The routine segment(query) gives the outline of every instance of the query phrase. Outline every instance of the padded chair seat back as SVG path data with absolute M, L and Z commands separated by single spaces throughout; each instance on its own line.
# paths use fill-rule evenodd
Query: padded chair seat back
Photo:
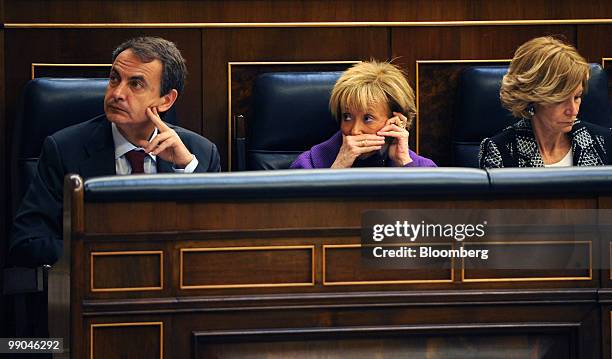
M 328 105 L 332 88 L 342 72 L 285 72 L 281 73 L 266 73 L 258 76 L 254 83 L 253 94 L 253 117 L 248 119 L 247 126 L 246 170 L 283 169 L 288 168 L 298 155 L 330 137 L 337 131 L 339 127 L 335 119 L 331 116 Z
M 18 153 L 21 158 L 37 158 L 40 152 L 43 141 L 48 136 L 64 128 L 90 119 L 103 113 L 103 101 L 108 79 L 66 79 L 41 78 L 32 80 L 26 84 L 23 95 L 23 116 L 15 125 L 21 125 L 22 129 L 17 134 L 21 144 L 18 149 Z
M 28 82 L 24 89 L 18 116 L 13 130 L 13 158 L 15 159 L 13 175 L 11 180 L 14 206 L 19 203 L 35 172 L 38 158 L 45 138 L 50 135 L 62 129 L 85 121 L 104 113 L 104 95 L 108 82 L 107 78 L 37 78 Z M 173 106 L 166 117 L 166 122 L 175 123 L 176 116 Z
M 15 171 L 12 182 L 14 198 L 14 203 L 19 203 L 35 172 L 37 162 L 44 139 L 48 136 L 64 128 L 90 119 L 103 113 L 103 99 L 108 80 L 103 78 L 89 79 L 38 78 L 30 81 L 26 84 L 23 92 L 21 110 L 15 123 L 13 141 L 14 158 L 16 158 Z
M 464 167 L 478 167 L 478 154 L 480 142 L 487 137 L 491 137 L 518 120 L 511 115 L 501 104 L 499 93 L 503 76 L 507 73 L 508 66 L 477 66 L 464 69 L 460 77 L 452 136 L 453 140 L 453 165 Z M 591 64 L 591 74 L 587 90 L 583 98 L 578 118 L 585 121 L 612 128 L 612 120 L 607 88 L 607 75 L 598 64 Z

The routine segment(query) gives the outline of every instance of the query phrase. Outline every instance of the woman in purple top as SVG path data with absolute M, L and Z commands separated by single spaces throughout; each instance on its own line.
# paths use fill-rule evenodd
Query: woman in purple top
M 420 156 L 408 148 L 408 131 L 416 113 L 414 93 L 401 71 L 397 67 L 386 62 L 369 61 L 357 64 L 343 73 L 334 86 L 329 103 L 332 114 L 340 123 L 340 130 L 326 141 L 314 146 L 310 150 L 302 153 L 289 168 L 339 168 L 362 167 L 437 167 L 432 160 Z

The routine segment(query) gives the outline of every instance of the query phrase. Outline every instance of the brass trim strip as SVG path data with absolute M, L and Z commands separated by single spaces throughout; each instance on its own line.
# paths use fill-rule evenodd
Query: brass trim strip
M 405 280 L 363 281 L 355 281 L 333 282 L 327 281 L 326 268 L 327 268 L 326 259 L 326 252 L 327 248 L 361 248 L 362 244 L 324 244 L 322 247 L 323 251 L 322 258 L 322 271 L 323 275 L 322 284 L 324 286 L 353 285 L 386 285 L 409 284 L 429 284 L 450 283 L 454 282 L 455 276 L 454 274 L 455 270 L 455 265 L 454 258 L 451 258 L 451 266 L 450 271 L 451 275 L 450 279 L 443 279 L 427 280 L 423 279 Z M 383 245 L 380 246 L 388 246 L 392 247 L 401 246 L 422 246 L 431 245 L 450 246 L 454 249 L 454 243 L 411 243 L 407 244 L 399 243 Z
M 87 29 L 98 28 L 103 29 L 112 28 L 255 28 L 322 27 L 441 27 L 464 26 L 490 26 L 494 25 L 503 26 L 532 25 L 581 25 L 604 24 L 612 24 L 612 19 L 605 19 L 547 19 L 525 20 L 479 20 L 457 21 L 369 21 L 360 22 L 356 21 L 340 22 L 224 22 L 184 23 L 5 23 L 4 27 L 8 29 L 41 28 L 68 28 Z
M 90 292 L 121 292 L 144 291 L 150 291 L 163 290 L 164 286 L 164 278 L 163 251 L 126 251 L 104 252 L 90 252 Z M 94 288 L 94 257 L 99 256 L 110 256 L 133 255 L 150 255 L 152 254 L 158 254 L 160 258 L 160 285 L 157 287 L 128 287 L 106 288 Z
M 116 327 L 139 326 L 160 326 L 160 358 L 163 359 L 164 355 L 163 354 L 163 337 L 164 339 L 163 330 L 163 322 L 134 322 L 132 323 L 128 322 L 108 323 L 90 324 L 90 359 L 93 359 L 93 355 L 94 351 L 93 347 L 94 341 L 94 328 L 105 327 Z
M 232 172 L 232 164 L 233 160 L 232 155 L 233 140 L 232 125 L 232 95 L 231 97 L 232 89 L 231 82 L 232 70 L 231 72 L 232 63 L 228 61 L 227 68 L 227 81 L 228 101 L 227 118 L 228 116 L 227 129 L 227 153 L 228 155 L 227 160 L 228 168 L 228 172 Z
M 232 66 L 244 66 L 261 65 L 265 66 L 278 65 L 318 65 L 353 64 L 361 62 L 357 60 L 340 60 L 338 61 L 270 61 L 232 62 L 227 62 L 227 67 L 228 71 L 227 76 L 228 104 L 227 140 L 228 144 L 228 171 L 232 172 L 232 152 L 233 142 L 232 113 L 232 82 L 231 78 L 232 72 Z
M 416 60 L 417 64 L 444 64 L 465 63 L 503 63 L 505 62 L 510 63 L 512 59 L 444 59 L 442 60 Z
M 448 64 L 471 63 L 509 63 L 512 61 L 509 59 L 489 59 L 455 60 L 446 59 L 442 60 L 417 60 L 415 64 L 415 96 L 416 108 L 415 123 L 416 141 L 416 145 L 415 152 L 420 155 L 420 123 L 419 84 L 419 64 Z
M 249 61 L 243 62 L 228 62 L 229 65 L 320 65 L 318 64 L 326 65 L 341 64 L 339 65 L 346 64 L 353 64 L 361 62 L 357 60 L 330 60 L 320 61 L 315 60 L 311 61 L 255 61 L 247 62 Z
M 589 248 L 589 277 L 535 277 L 515 278 L 511 277 L 491 278 L 479 278 L 465 279 L 465 259 L 462 257 L 461 266 L 461 282 L 469 283 L 482 282 L 486 283 L 499 282 L 522 282 L 545 281 L 589 281 L 593 279 L 593 270 L 592 241 L 519 241 L 515 242 L 480 242 L 464 243 L 464 246 L 473 245 L 473 246 L 494 245 L 532 245 L 536 244 L 540 245 L 545 244 L 588 244 Z
M 36 78 L 35 73 L 36 66 L 37 67 L 107 67 L 111 68 L 112 64 L 89 64 L 77 63 L 73 64 L 69 63 L 32 63 L 31 66 L 31 79 L 32 79 Z
M 219 289 L 242 288 L 266 288 L 289 287 L 294 287 L 315 286 L 315 245 L 298 245 L 296 246 L 267 246 L 245 247 L 222 247 L 200 248 L 179 248 L 179 287 L 182 290 L 197 289 Z M 302 283 L 265 283 L 243 284 L 229 284 L 207 285 L 184 285 L 184 252 L 211 252 L 234 251 L 253 251 L 276 250 L 294 250 L 296 249 L 310 249 L 311 253 L 311 281 Z

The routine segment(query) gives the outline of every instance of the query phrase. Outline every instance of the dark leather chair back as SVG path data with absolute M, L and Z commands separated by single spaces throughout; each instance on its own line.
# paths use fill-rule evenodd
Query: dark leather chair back
M 337 131 L 339 127 L 335 119 L 331 116 L 328 105 L 331 90 L 342 72 L 284 72 L 282 73 L 266 73 L 258 76 L 254 83 L 253 94 L 253 117 L 247 120 L 246 156 L 245 161 L 247 170 L 287 169 L 298 155 L 330 137 Z
M 44 139 L 48 136 L 66 127 L 86 121 L 103 113 L 103 101 L 108 79 L 102 78 L 39 78 L 29 81 L 25 86 L 17 119 L 15 123 L 13 134 L 13 157 L 16 162 L 13 166 L 12 189 L 14 206 L 18 205 L 33 176 Z M 165 120 L 175 124 L 175 111 L 171 110 Z
M 44 139 L 55 132 L 64 128 L 87 120 L 103 113 L 103 99 L 108 79 L 82 79 L 38 78 L 27 83 L 24 89 L 20 111 L 16 120 L 13 135 L 13 157 L 16 161 L 12 181 L 12 190 L 15 206 L 19 203 L 33 176 Z
M 460 77 L 453 127 L 453 166 L 478 167 L 478 154 L 480 142 L 486 137 L 490 137 L 517 121 L 507 110 L 502 107 L 499 94 L 502 78 L 507 73 L 508 66 L 477 66 L 465 68 Z M 607 88 L 607 76 L 603 69 L 597 64 L 591 64 L 591 76 L 588 84 L 588 88 L 583 99 L 578 118 L 585 121 L 612 128 L 612 118 Z

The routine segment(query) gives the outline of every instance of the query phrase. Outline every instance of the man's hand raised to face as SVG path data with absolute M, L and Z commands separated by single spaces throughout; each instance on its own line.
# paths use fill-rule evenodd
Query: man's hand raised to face
M 148 118 L 155 126 L 158 130 L 158 134 L 151 141 L 141 140 L 138 145 L 142 147 L 146 152 L 159 157 L 164 160 L 173 163 L 176 168 L 185 168 L 193 159 L 193 155 L 183 143 L 177 133 L 163 122 L 159 115 L 156 107 L 151 107 L 146 109 L 146 114 Z

